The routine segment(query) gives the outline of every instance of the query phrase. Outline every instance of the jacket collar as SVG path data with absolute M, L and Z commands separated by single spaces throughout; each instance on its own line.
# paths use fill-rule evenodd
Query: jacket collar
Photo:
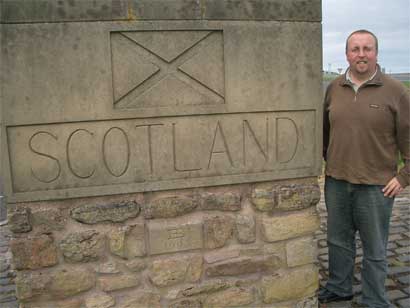
M 383 85 L 382 78 L 383 73 L 381 71 L 379 64 L 377 64 L 377 71 L 374 77 L 371 79 L 365 82 L 362 86 L 373 85 L 379 86 Z M 342 86 L 352 86 L 352 83 L 348 80 L 347 75 L 349 71 L 349 69 L 347 69 L 344 75 L 341 79 L 339 84 Z

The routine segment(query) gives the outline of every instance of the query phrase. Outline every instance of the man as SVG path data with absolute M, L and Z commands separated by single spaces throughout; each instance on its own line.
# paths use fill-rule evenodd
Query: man
M 319 291 L 319 301 L 323 303 L 335 301 L 351 300 L 353 296 L 352 287 L 355 260 L 355 235 L 358 230 L 362 242 L 363 250 L 362 275 L 362 305 L 373 308 L 390 307 L 384 285 L 387 274 L 386 248 L 388 240 L 389 224 L 394 197 L 409 184 L 410 164 L 410 107 L 409 90 L 399 82 L 382 73 L 377 61 L 378 49 L 378 40 L 374 34 L 366 30 L 359 30 L 352 33 L 346 40 L 346 56 L 349 66 L 345 74 L 339 77 L 330 84 L 326 92 L 324 110 L 324 157 L 326 161 L 325 200 L 328 213 L 327 236 L 329 252 L 329 279 L 325 287 Z M 400 153 L 406 165 L 397 172 L 398 153 Z

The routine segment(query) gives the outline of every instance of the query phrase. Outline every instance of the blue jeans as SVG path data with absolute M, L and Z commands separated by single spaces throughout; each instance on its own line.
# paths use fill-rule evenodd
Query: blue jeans
M 383 186 L 375 185 L 354 184 L 327 176 L 325 180 L 325 201 L 328 214 L 327 223 L 327 238 L 329 253 L 329 279 L 326 285 L 326 289 L 340 296 L 349 296 L 353 294 L 352 288 L 356 250 L 355 239 L 356 231 L 358 231 L 362 242 L 363 251 L 362 274 L 362 303 L 372 308 L 389 307 L 389 302 L 385 290 L 385 280 L 387 276 L 387 264 L 386 255 L 390 220 L 394 199 L 384 197 L 382 190 Z

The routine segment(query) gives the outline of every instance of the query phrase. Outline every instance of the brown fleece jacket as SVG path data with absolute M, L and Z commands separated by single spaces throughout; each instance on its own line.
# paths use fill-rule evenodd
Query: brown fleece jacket
M 324 108 L 323 136 L 324 156 L 326 163 L 326 175 L 356 184 L 386 185 L 395 175 L 403 188 L 410 183 L 410 91 L 400 82 L 380 72 L 380 66 L 378 71 L 372 79 L 365 83 L 355 92 L 350 82 L 346 78 L 345 74 L 336 79 L 328 86 L 325 97 Z M 397 164 L 399 151 L 406 165 L 397 173 Z

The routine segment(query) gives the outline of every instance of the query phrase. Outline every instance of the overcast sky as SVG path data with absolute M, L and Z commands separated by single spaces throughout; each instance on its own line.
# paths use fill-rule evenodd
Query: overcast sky
M 343 68 L 343 72 L 347 67 L 347 63 L 345 57 L 345 41 L 347 36 L 356 29 L 366 29 L 371 31 L 378 37 L 379 43 L 379 52 L 378 61 L 381 66 L 385 68 L 387 73 L 395 73 L 410 72 L 410 0 L 322 0 L 323 38 L 323 70 L 329 70 L 329 65 L 331 70 L 337 72 L 337 68 Z

